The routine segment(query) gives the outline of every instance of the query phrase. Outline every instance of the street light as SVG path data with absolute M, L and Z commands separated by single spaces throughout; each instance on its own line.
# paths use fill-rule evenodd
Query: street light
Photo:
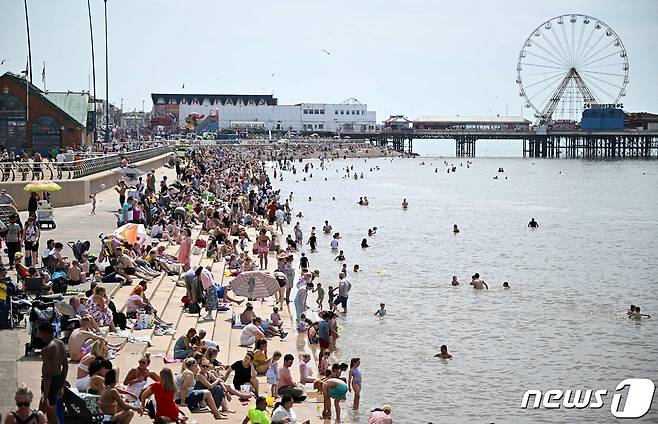
M 108 71 L 109 67 L 108 62 L 108 38 L 107 15 L 107 0 L 104 0 L 104 10 L 105 32 L 105 48 L 106 70 L 106 131 L 105 142 L 111 142 L 111 136 L 109 116 L 109 78 Z
M 88 11 L 90 31 L 91 44 L 92 66 L 93 91 L 94 103 L 94 110 L 93 123 L 94 127 L 93 129 L 94 139 L 94 143 L 98 142 L 97 141 L 97 95 L 96 90 L 95 57 L 92 21 L 90 4 L 90 0 L 87 0 L 88 6 Z

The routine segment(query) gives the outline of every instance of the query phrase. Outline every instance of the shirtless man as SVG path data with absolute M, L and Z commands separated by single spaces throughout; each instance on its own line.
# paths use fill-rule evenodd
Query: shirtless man
M 488 285 L 484 281 L 480 279 L 480 277 L 479 273 L 475 273 L 473 276 L 473 281 L 469 284 L 472 285 L 474 289 L 479 290 L 486 288 L 488 291 Z
M 447 347 L 446 345 L 442 345 L 440 348 L 440 353 L 439 353 L 433 356 L 442 359 L 452 359 L 452 355 L 448 353 Z
M 325 223 L 323 227 L 323 231 L 326 235 L 327 234 L 331 233 L 332 229 L 332 226 L 327 222 L 329 221 L 325 221 Z
M 57 400 L 63 396 L 63 386 L 66 380 L 68 369 L 68 363 L 65 344 L 60 339 L 55 339 L 52 324 L 48 322 L 43 322 L 38 326 L 37 335 L 41 341 L 46 345 L 41 349 L 42 367 L 42 378 L 41 387 L 42 395 L 39 408 L 45 413 L 50 424 L 59 424 L 55 408 Z
M 72 331 L 68 341 L 68 348 L 70 359 L 73 361 L 80 361 L 87 352 L 83 349 L 87 341 L 105 340 L 104 338 L 95 334 L 91 330 L 91 323 L 89 317 L 84 317 L 80 319 L 80 327 Z M 125 345 L 126 342 L 116 345 L 105 342 L 108 348 L 118 351 Z
M 98 405 L 104 416 L 102 421 L 111 421 L 120 424 L 129 424 L 134 415 L 134 411 L 141 415 L 143 411 L 142 407 L 129 404 L 123 399 L 119 391 L 116 387 L 117 377 L 116 370 L 112 369 L 105 374 L 105 388 L 100 395 L 98 399 Z

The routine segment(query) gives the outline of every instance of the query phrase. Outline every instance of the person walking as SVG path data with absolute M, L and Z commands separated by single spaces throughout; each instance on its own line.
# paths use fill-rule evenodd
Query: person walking
M 66 347 L 62 341 L 54 337 L 54 332 L 53 325 L 49 322 L 43 322 L 38 326 L 37 335 L 45 346 L 41 349 L 42 369 L 41 385 L 42 395 L 39 409 L 46 414 L 49 424 L 59 424 L 59 422 L 55 407 L 58 400 L 62 397 L 64 384 L 66 381 L 68 370 L 68 360 L 66 352 Z
M 21 227 L 18 223 L 18 216 L 16 214 L 9 216 L 9 223 L 7 226 L 7 233 L 5 239 L 7 249 L 9 264 L 9 268 L 13 270 L 15 256 L 17 252 L 21 252 L 22 231 Z
M 40 229 L 36 224 L 34 216 L 29 216 L 24 228 L 22 236 L 24 241 L 25 251 L 25 265 L 28 267 L 38 265 L 38 257 L 40 233 Z

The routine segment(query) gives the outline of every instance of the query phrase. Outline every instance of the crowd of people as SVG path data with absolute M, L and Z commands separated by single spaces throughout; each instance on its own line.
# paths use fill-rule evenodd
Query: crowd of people
M 58 422 L 55 408 L 67 377 L 69 360 L 76 363 L 76 391 L 97 396 L 96 409 L 109 421 L 128 424 L 136 414 L 148 413 L 155 419 L 167 418 L 173 421 L 185 419 L 181 407 L 202 411 L 207 409 L 219 420 L 236 411 L 229 406 L 233 399 L 246 403 L 256 399 L 245 422 L 257 422 L 267 391 L 278 400 L 269 418 L 273 422 L 297 422 L 292 403 L 305 401 L 309 389 L 324 399 L 323 417 L 330 418 L 332 398 L 337 421 L 341 419 L 340 405 L 348 392 L 354 392 L 354 409 L 359 407 L 362 379 L 359 358 L 352 358 L 349 364 L 331 361 L 338 337 L 337 306 L 346 314 L 351 284 L 343 271 L 338 274 L 338 285 L 327 287 L 328 301 L 325 309 L 325 290 L 319 281 L 320 271 L 308 269 L 308 257 L 298 256 L 302 271 L 297 279 L 294 262 L 304 242 L 316 250 L 315 229 L 305 241 L 298 222 L 293 231 L 294 236 L 281 243 L 278 236 L 292 220 L 292 194 L 285 198 L 274 188 L 264 159 L 277 160 L 280 169 L 293 163 L 293 159 L 260 149 L 249 152 L 228 149 L 218 152 L 196 147 L 175 163 L 177 179 L 157 178 L 155 169 L 131 185 L 120 179 L 114 188 L 118 198 L 117 225 L 143 224 L 149 236 L 130 242 L 115 232 L 103 236 L 101 251 L 97 257 L 84 245 L 70 258 L 65 255 L 63 242 L 51 239 L 40 245 L 41 234 L 31 215 L 23 226 L 17 216 L 8 220 L 6 240 L 10 267 L 15 268 L 20 288 L 26 288 L 28 279 L 37 278 L 43 283 L 38 294 L 65 293 L 68 286 L 90 285 L 86 293 L 66 298 L 72 315 L 80 324 L 68 337 L 67 346 L 55 335 L 51 324 L 39 325 L 38 336 L 45 346 L 42 350 L 44 387 L 41 408 L 49 422 Z M 155 334 L 173 334 L 175 330 L 159 316 L 146 294 L 148 283 L 168 274 L 187 289 L 185 308 L 203 307 L 211 321 L 215 311 L 225 310 L 228 303 L 241 304 L 244 300 L 230 294 L 230 288 L 215 281 L 211 266 L 193 266 L 192 253 L 197 246 L 212 261 L 224 261 L 231 276 L 257 269 L 272 271 L 279 284 L 269 320 L 256 315 L 249 301 L 240 315 L 241 332 L 240 345 L 247 348 L 244 358 L 226 366 L 217 361 L 218 344 L 208 339 L 205 331 L 192 328 L 175 340 L 172 358 L 183 366 L 178 373 L 166 365 L 159 373 L 149 371 L 150 355 L 145 355 L 123 376 L 112 361 L 121 353 L 125 343 L 110 343 L 107 335 L 120 329 L 138 329 L 140 314 L 152 316 L 156 326 Z M 285 338 L 292 329 L 286 328 L 280 313 L 289 302 L 294 303 L 296 330 L 307 335 L 308 342 L 320 347 L 316 368 L 310 355 L 266 350 L 269 338 Z M 117 283 L 131 286 L 126 304 L 118 310 L 103 283 Z M 200 228 L 207 240 L 192 238 L 193 228 Z M 293 378 L 291 369 L 297 359 L 300 379 Z M 265 376 L 269 387 L 263 388 L 256 377 Z M 176 254 L 168 254 L 166 245 L 175 246 Z M 317 309 L 318 319 L 309 319 Z M 335 233 L 336 248 L 341 234 Z M 317 296 L 312 303 L 309 298 L 313 292 Z M 318 305 L 312 311 L 308 303 Z

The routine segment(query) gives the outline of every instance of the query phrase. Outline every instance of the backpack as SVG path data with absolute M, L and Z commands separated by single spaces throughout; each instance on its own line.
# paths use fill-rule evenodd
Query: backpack
M 200 314 L 201 308 L 198 302 L 193 302 L 189 304 L 188 308 L 188 312 L 191 314 Z

